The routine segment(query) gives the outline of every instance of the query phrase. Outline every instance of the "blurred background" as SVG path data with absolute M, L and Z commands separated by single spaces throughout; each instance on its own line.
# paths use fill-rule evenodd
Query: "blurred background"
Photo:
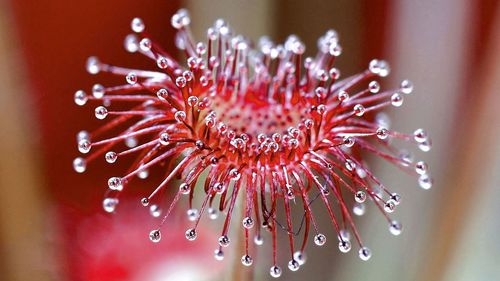
M 428 130 L 433 140 L 432 152 L 416 155 L 429 163 L 436 182 L 428 193 L 419 188 L 414 179 L 377 160 L 372 163 L 372 168 L 392 190 L 402 194 L 404 201 L 395 216 L 406 225 L 403 235 L 392 238 L 381 215 L 373 208 L 357 221 L 364 239 L 374 253 L 370 262 L 362 262 L 355 253 L 341 255 L 333 242 L 322 248 L 308 247 L 308 262 L 296 273 L 285 270 L 281 280 L 498 280 L 500 275 L 500 205 L 497 200 L 500 196 L 500 122 L 497 114 L 500 101 L 500 4 L 494 0 L 363 1 L 233 0 L 66 1 L 2 0 L 0 4 L 0 156 L 0 281 L 33 280 L 238 280 L 233 272 L 242 266 L 227 259 L 222 263 L 213 261 L 212 253 L 218 229 L 207 225 L 194 246 L 182 237 L 185 226 L 182 221 L 169 224 L 170 237 L 153 246 L 146 237 L 154 222 L 137 205 L 137 194 L 129 194 L 130 202 L 115 216 L 105 215 L 100 206 L 109 171 L 94 166 L 83 176 L 73 172 L 71 162 L 76 155 L 75 134 L 82 129 L 91 129 L 97 126 L 91 107 L 78 108 L 73 102 L 73 92 L 81 88 L 87 90 L 96 82 L 112 85 L 117 80 L 89 76 L 83 68 L 87 57 L 94 54 L 113 64 L 149 68 L 151 63 L 138 55 L 129 55 L 123 48 L 123 39 L 129 32 L 129 22 L 135 15 L 146 21 L 148 32 L 166 49 L 175 54 L 170 17 L 180 7 L 188 8 L 191 14 L 193 31 L 198 39 L 204 38 L 205 30 L 219 17 L 226 19 L 237 32 L 256 40 L 262 35 L 268 35 L 276 42 L 281 42 L 291 33 L 297 34 L 308 46 L 307 55 L 316 53 L 316 39 L 331 27 L 339 33 L 344 52 L 336 64 L 345 76 L 364 70 L 371 58 L 384 58 L 390 62 L 393 73 L 383 82 L 387 86 L 396 86 L 403 79 L 411 79 L 415 85 L 414 94 L 407 97 L 402 108 L 390 112 L 394 128 L 408 133 L 421 126 Z M 254 280 L 269 280 L 270 253 L 265 248 L 257 258 Z

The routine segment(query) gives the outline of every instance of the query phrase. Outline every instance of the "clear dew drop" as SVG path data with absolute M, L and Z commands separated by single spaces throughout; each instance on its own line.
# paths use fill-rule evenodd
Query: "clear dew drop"
M 270 273 L 271 277 L 275 278 L 279 278 L 282 274 L 282 269 L 278 266 L 275 265 L 270 268 Z
M 137 138 L 133 137 L 129 137 L 125 139 L 125 145 L 130 148 L 136 147 L 138 143 L 138 142 Z
M 192 208 L 187 210 L 187 216 L 189 221 L 195 221 L 197 220 L 199 216 L 199 212 L 198 209 Z
M 384 210 L 388 213 L 393 213 L 396 207 L 395 201 L 394 203 L 392 200 L 388 200 L 384 205 Z
M 150 51 L 152 47 L 152 43 L 151 39 L 147 38 L 144 38 L 139 42 L 139 46 L 141 50 L 145 52 L 149 52 Z
M 293 255 L 294 260 L 295 260 L 300 264 L 298 265 L 302 265 L 306 263 L 307 257 L 305 253 L 301 251 L 295 251 Z
M 402 230 L 402 226 L 400 222 L 394 220 L 390 222 L 389 226 L 389 230 L 391 234 L 397 236 L 401 234 Z
M 404 100 L 402 96 L 398 93 L 394 93 L 391 97 L 391 104 L 396 107 L 400 107 L 403 103 L 403 99 Z
M 149 205 L 150 202 L 148 198 L 142 198 L 141 200 L 141 204 L 145 207 Z
M 339 240 L 343 240 L 350 241 L 351 236 L 349 231 L 345 229 L 341 229 L 339 232 Z
M 430 151 L 432 146 L 432 144 L 430 140 L 427 140 L 423 142 L 418 144 L 418 147 L 421 151 L 426 152 Z
M 131 22 L 131 28 L 133 32 L 139 33 L 144 31 L 145 27 L 145 26 L 141 18 L 135 17 Z
M 179 187 L 179 191 L 183 194 L 185 195 L 189 194 L 191 190 L 189 184 L 188 184 L 184 182 L 185 183 L 181 183 Z
M 222 261 L 224 258 L 224 252 L 222 250 L 218 249 L 217 249 L 215 250 L 214 251 L 214 258 L 218 261 Z
M 348 147 L 352 147 L 355 143 L 355 139 L 353 137 L 345 136 L 343 139 L 344 146 Z
M 108 181 L 108 187 L 112 190 L 120 191 L 123 190 L 123 184 L 121 178 L 117 177 L 111 177 Z
M 86 168 L 86 163 L 85 159 L 81 157 L 78 157 L 73 160 L 73 168 L 77 173 L 81 173 L 85 172 Z
M 110 213 L 114 212 L 116 208 L 117 204 L 118 206 L 119 200 L 116 198 L 105 198 L 102 203 L 103 204 L 103 208 L 105 212 Z
M 148 169 L 143 169 L 139 171 L 137 175 L 138 178 L 143 179 L 147 179 L 149 175 L 149 173 Z
M 350 171 L 353 171 L 356 167 L 356 166 L 355 162 L 350 159 L 346 159 L 345 164 L 346 169 Z
M 431 177 L 429 175 L 425 174 L 423 175 L 421 175 L 418 180 L 419 186 L 423 189 L 427 190 L 431 188 L 433 183 L 433 181 Z
M 74 97 L 74 101 L 76 105 L 82 106 L 86 104 L 88 100 L 88 97 L 86 93 L 82 90 L 79 90 L 75 92 Z
M 101 68 L 101 64 L 98 58 L 94 56 L 88 58 L 86 64 L 86 68 L 87 72 L 94 75 L 100 72 Z
M 396 193 L 392 193 L 390 197 L 390 198 L 396 205 L 396 206 L 400 204 L 401 200 L 401 196 L 400 195 Z
M 168 59 L 164 57 L 160 56 L 157 60 L 157 65 L 160 69 L 164 69 L 168 68 Z
M 194 229 L 188 229 L 185 233 L 185 235 L 186 239 L 190 241 L 194 241 L 196 239 L 197 235 L 196 230 Z
M 363 116 L 366 110 L 364 106 L 360 104 L 356 104 L 353 109 L 353 110 L 355 114 L 355 115 L 360 117 Z
M 289 261 L 288 266 L 289 270 L 293 271 L 297 271 L 300 267 L 300 264 L 295 260 L 293 259 Z
M 318 246 L 323 246 L 326 242 L 326 236 L 324 234 L 318 233 L 320 234 L 315 235 L 314 240 L 315 244 Z
M 364 261 L 368 261 L 371 257 L 371 251 L 370 249 L 366 247 L 363 247 L 358 251 L 360 259 Z
M 176 121 L 180 123 L 180 122 L 184 122 L 186 118 L 186 113 L 183 111 L 177 111 L 176 113 L 175 111 L 174 117 Z
M 229 172 L 229 176 L 230 175 L 232 180 L 236 181 L 240 179 L 241 175 L 241 174 L 237 169 L 233 169 Z
M 380 76 L 381 77 L 386 77 L 390 72 L 390 68 L 387 62 L 383 60 L 379 60 L 375 59 L 371 61 L 370 61 L 368 69 L 369 69 L 369 71 Z
M 376 131 L 376 136 L 380 139 L 382 140 L 387 139 L 388 135 L 389 137 L 389 132 L 386 128 L 382 127 L 379 127 Z
M 217 209 L 213 208 L 214 207 L 210 207 L 207 209 L 207 213 L 210 219 L 213 220 L 217 219 L 218 217 L 218 213 Z
M 118 157 L 116 152 L 110 151 L 105 154 L 105 159 L 107 163 L 115 163 L 117 159 L 117 157 Z
M 424 129 L 420 128 L 414 131 L 414 138 L 417 143 L 421 143 L 426 141 L 428 139 L 428 135 L 426 131 Z
M 414 87 L 412 82 L 408 80 L 403 80 L 400 85 L 401 92 L 405 94 L 411 94 L 413 90 Z
M 351 243 L 347 240 L 340 240 L 338 246 L 339 250 L 343 253 L 348 253 L 351 249 Z
M 358 216 L 361 216 L 365 214 L 366 208 L 365 204 L 363 203 L 355 203 L 353 207 L 353 213 Z
M 423 175 L 427 173 L 428 169 L 428 166 L 426 162 L 422 161 L 418 161 L 415 165 L 415 170 L 419 175 Z
M 254 238 L 254 244 L 258 246 L 259 246 L 263 245 L 264 241 L 261 235 L 255 235 Z
M 135 72 L 129 72 L 126 76 L 126 82 L 131 85 L 133 85 L 137 83 L 138 79 L 137 74 L 136 76 Z
M 83 139 L 78 142 L 78 148 L 79 152 L 84 154 L 88 153 L 91 149 L 92 145 L 87 139 Z
M 365 192 L 361 190 L 360 190 L 355 193 L 355 201 L 359 203 L 363 203 L 365 202 L 367 197 Z
M 345 91 L 341 90 L 338 94 L 338 100 L 341 102 L 347 102 L 349 99 L 349 94 Z
M 108 111 L 106 107 L 102 106 L 97 106 L 99 107 L 95 108 L 95 117 L 100 120 L 102 120 L 106 118 L 108 114 Z
M 105 89 L 103 85 L 99 84 L 94 84 L 92 88 L 92 94 L 94 97 L 99 99 L 103 97 L 105 93 Z
M 253 264 L 253 260 L 251 256 L 247 255 L 243 255 L 241 259 L 242 264 L 245 266 L 251 266 Z
M 157 243 L 161 240 L 161 233 L 159 229 L 154 229 L 156 230 L 152 230 L 149 235 L 149 238 L 152 242 Z
M 230 243 L 230 239 L 227 235 L 223 235 L 219 237 L 218 242 L 221 247 L 228 247 Z
M 157 218 L 161 215 L 161 210 L 158 205 L 154 204 L 152 205 L 151 205 L 149 209 L 150 213 L 151 216 Z
M 134 53 L 138 51 L 139 49 L 139 42 L 137 36 L 134 34 L 130 34 L 126 36 L 124 40 L 124 47 L 127 52 Z
M 246 217 L 242 220 L 242 224 L 245 229 L 250 229 L 254 226 L 254 222 L 252 218 L 250 217 Z
M 380 84 L 376 81 L 371 81 L 368 86 L 368 89 L 370 93 L 374 94 L 379 92 L 380 90 Z

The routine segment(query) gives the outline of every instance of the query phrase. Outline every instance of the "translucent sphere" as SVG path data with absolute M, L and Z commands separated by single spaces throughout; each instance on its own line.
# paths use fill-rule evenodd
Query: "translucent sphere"
M 390 233 L 396 236 L 400 235 L 402 231 L 402 226 L 400 222 L 393 220 L 389 225 L 389 229 Z
M 119 200 L 116 198 L 105 198 L 102 203 L 103 204 L 103 208 L 105 212 L 111 213 L 115 211 L 117 204 L 118 206 Z
M 315 244 L 318 246 L 323 246 L 326 242 L 326 236 L 324 234 L 318 233 L 320 234 L 315 235 L 314 240 Z
M 345 240 L 344 240 L 339 241 L 338 247 L 339 249 L 342 253 L 346 253 L 350 251 L 351 249 L 351 243 L 349 241 Z
M 359 251 L 359 256 L 361 260 L 366 261 L 370 259 L 371 257 L 371 251 L 370 249 L 366 247 L 362 247 Z
M 248 255 L 243 255 L 241 259 L 242 264 L 245 266 L 251 266 L 253 263 L 253 258 Z
M 288 266 L 289 270 L 293 271 L 297 271 L 299 269 L 300 265 L 296 260 L 293 259 L 289 261 Z
M 161 240 L 161 233 L 159 229 L 155 229 L 150 232 L 149 237 L 152 242 L 157 243 Z
M 196 239 L 197 235 L 196 230 L 194 229 L 188 229 L 185 233 L 185 235 L 186 239 L 190 241 L 194 241 Z
M 223 247 L 228 247 L 230 243 L 230 239 L 227 235 L 223 235 L 219 237 L 218 241 L 220 246 Z
M 282 274 L 282 269 L 280 267 L 275 265 L 270 268 L 270 274 L 273 278 L 277 278 L 281 276 Z

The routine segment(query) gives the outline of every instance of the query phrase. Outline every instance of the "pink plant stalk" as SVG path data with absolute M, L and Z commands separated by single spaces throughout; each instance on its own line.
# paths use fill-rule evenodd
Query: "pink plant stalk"
M 375 78 L 388 76 L 390 69 L 384 60 L 372 60 L 365 71 L 343 79 L 333 64 L 342 51 L 335 31 L 330 30 L 317 41 L 319 49 L 315 57 L 303 57 L 305 45 L 292 34 L 283 45 L 276 45 L 265 37 L 261 38 L 257 50 L 241 35 L 234 35 L 225 21 L 219 20 L 208 30 L 206 42 L 195 42 L 189 29 L 190 19 L 185 10 L 180 10 L 172 17 L 171 24 L 178 30 L 176 45 L 187 57 L 186 66 L 161 49 L 147 34 L 142 19 L 136 18 L 130 23 L 134 33 L 125 38 L 125 48 L 130 52 L 138 52 L 156 61 L 157 70 L 130 69 L 106 64 L 93 57 L 87 60 L 87 70 L 92 74 L 106 72 L 125 77 L 127 84 L 110 87 L 94 84 L 91 96 L 80 90 L 75 93 L 75 102 L 82 106 L 88 101 L 103 103 L 94 110 L 98 119 L 115 118 L 90 134 L 83 131 L 78 134 L 78 150 L 89 156 L 76 158 L 73 164 L 77 172 L 84 172 L 88 163 L 103 155 L 108 164 L 128 159 L 135 159 L 123 175 L 111 177 L 108 182 L 109 189 L 103 203 L 106 212 L 113 212 L 123 191 L 131 187 L 135 177 L 147 178 L 149 171 L 165 172 L 162 179 L 141 204 L 150 207 L 153 215 L 159 216 L 159 205 L 164 191 L 174 188 L 175 195 L 168 206 L 158 227 L 149 234 L 153 243 L 161 240 L 161 228 L 178 201 L 184 197 L 189 203 L 188 217 L 194 225 L 184 233 L 188 240 L 196 240 L 198 224 L 205 213 L 212 219 L 221 211 L 225 217 L 215 258 L 221 260 L 224 256 L 223 249 L 230 244 L 229 229 L 236 211 L 237 201 L 241 201 L 245 250 L 241 260 L 247 267 L 253 263 L 249 245 L 251 237 L 258 246 L 263 243 L 263 230 L 271 234 L 273 263 L 269 274 L 278 278 L 282 272 L 277 259 L 277 237 L 279 229 L 284 229 L 289 239 L 289 270 L 296 271 L 305 260 L 304 252 L 310 231 L 314 231 L 314 243 L 320 247 L 327 242 L 311 208 L 312 201 L 322 202 L 336 232 L 340 251 L 348 253 L 351 248 L 351 232 L 358 247 L 361 260 L 368 260 L 372 253 L 363 243 L 351 214 L 363 215 L 367 198 L 379 208 L 386 219 L 392 234 L 399 235 L 403 226 L 389 216 L 400 202 L 400 195 L 389 191 L 366 166 L 365 154 L 374 154 L 416 176 L 421 187 L 428 190 L 432 184 L 426 163 L 421 161 L 414 163 L 410 152 L 397 150 L 391 143 L 397 141 L 414 142 L 422 151 L 429 151 L 431 144 L 426 132 L 420 128 L 410 135 L 389 130 L 389 119 L 381 110 L 390 106 L 401 107 L 404 96 L 413 92 L 412 82 L 403 80 L 399 88 L 383 91 Z M 304 214 L 302 243 L 297 242 L 291 209 L 300 207 Z M 195 208 L 193 198 L 203 193 L 202 205 Z M 277 209 L 284 209 L 284 224 L 279 223 Z M 175 188 L 172 183 L 175 178 L 181 178 L 181 184 Z M 351 197 L 355 202 L 351 209 Z

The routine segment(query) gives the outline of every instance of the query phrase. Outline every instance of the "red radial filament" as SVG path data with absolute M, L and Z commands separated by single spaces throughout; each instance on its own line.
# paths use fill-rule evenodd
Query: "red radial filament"
M 388 216 L 400 204 L 400 195 L 390 191 L 368 168 L 365 157 L 373 154 L 416 176 L 421 187 L 428 190 L 432 183 L 426 162 L 414 161 L 410 152 L 395 148 L 395 142 L 410 142 L 427 152 L 432 144 L 427 134 L 422 128 L 408 134 L 390 130 L 390 120 L 381 110 L 391 106 L 400 107 L 404 97 L 412 92 L 413 84 L 405 79 L 396 89 L 382 90 L 376 78 L 388 76 L 390 69 L 384 60 L 372 60 L 365 71 L 346 78 L 340 78 L 340 71 L 332 65 L 342 51 L 335 31 L 330 30 L 318 40 L 319 49 L 315 57 L 303 57 L 305 46 L 297 36 L 290 35 L 284 44 L 275 44 L 265 37 L 261 38 L 256 49 L 242 35 L 235 35 L 225 21 L 219 19 L 207 32 L 207 38 L 201 42 L 195 42 L 189 28 L 190 18 L 185 10 L 180 10 L 172 18 L 172 25 L 178 30 L 175 45 L 185 54 L 186 60 L 177 60 L 148 37 L 142 20 L 135 18 L 132 22 L 133 33 L 125 38 L 125 49 L 140 53 L 154 60 L 153 70 L 129 69 L 104 63 L 94 57 L 88 58 L 87 69 L 91 74 L 106 72 L 123 77 L 124 84 L 110 87 L 94 84 L 91 96 L 80 90 L 75 93 L 75 104 L 96 103 L 95 116 L 107 123 L 91 133 L 83 131 L 78 134 L 78 150 L 87 156 L 75 158 L 73 165 L 77 172 L 84 172 L 88 164 L 99 156 L 116 165 L 125 158 L 130 165 L 123 174 L 110 177 L 103 205 L 106 212 L 113 212 L 118 205 L 120 194 L 133 187 L 134 178 L 147 178 L 150 172 L 165 173 L 141 202 L 160 220 L 157 229 L 145 231 L 153 242 L 160 242 L 162 226 L 173 209 L 182 199 L 189 202 L 188 218 L 194 224 L 185 233 L 187 240 L 196 240 L 198 224 L 203 217 L 216 218 L 219 213 L 223 214 L 224 223 L 214 256 L 219 260 L 224 259 L 224 249 L 240 234 L 245 246 L 241 261 L 244 266 L 253 264 L 254 244 L 260 245 L 268 238 L 272 246 L 273 263 L 270 269 L 271 276 L 278 277 L 283 272 L 279 264 L 286 264 L 293 272 L 305 263 L 305 246 L 310 239 L 319 247 L 326 243 L 325 227 L 317 224 L 314 213 L 321 209 L 328 214 L 340 252 L 347 252 L 356 245 L 361 259 L 368 260 L 372 252 L 363 244 L 352 215 L 363 215 L 367 201 L 374 204 L 387 220 L 390 233 L 400 235 L 402 225 Z M 278 261 L 277 234 L 289 237 L 289 260 Z M 176 194 L 164 204 L 164 190 Z M 241 227 L 241 234 L 230 233 L 230 225 Z

